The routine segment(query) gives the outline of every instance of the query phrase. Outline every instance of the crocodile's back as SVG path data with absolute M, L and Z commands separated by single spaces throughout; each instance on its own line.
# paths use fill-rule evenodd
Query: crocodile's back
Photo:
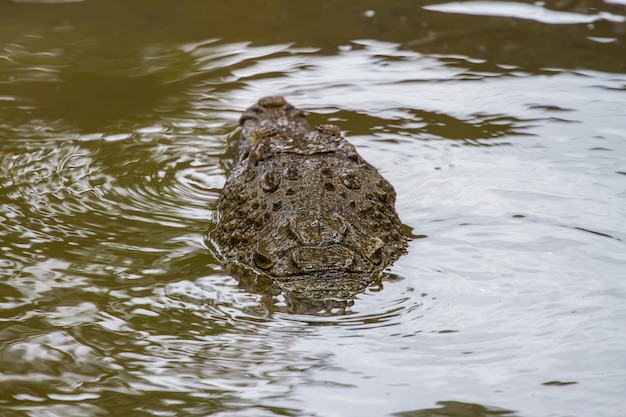
M 237 145 L 237 161 L 228 178 L 218 204 L 219 219 L 212 236 L 219 247 L 225 262 L 272 278 L 282 286 L 296 283 L 300 290 L 306 290 L 307 285 L 351 288 L 350 282 L 362 289 L 383 269 L 393 263 L 406 249 L 406 238 L 395 210 L 395 193 L 393 187 L 369 164 L 363 160 L 352 145 L 342 138 L 336 126 L 322 125 L 311 130 L 301 111 L 292 107 L 280 97 L 270 97 L 261 100 L 244 114 L 242 136 Z

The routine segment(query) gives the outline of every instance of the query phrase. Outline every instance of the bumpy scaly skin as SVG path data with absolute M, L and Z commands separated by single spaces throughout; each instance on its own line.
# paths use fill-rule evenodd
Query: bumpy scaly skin
M 289 104 L 281 97 L 265 97 L 241 116 L 242 132 L 236 147 L 236 160 L 218 203 L 219 221 L 211 236 L 218 245 L 227 266 L 247 272 L 238 274 L 267 276 L 282 289 L 301 293 L 338 290 L 351 292 L 360 291 L 374 281 L 380 271 L 394 262 L 405 252 L 407 244 L 395 208 L 395 191 L 373 166 L 364 161 L 353 146 L 341 136 L 339 127 L 332 125 L 321 125 L 311 129 L 303 113 Z

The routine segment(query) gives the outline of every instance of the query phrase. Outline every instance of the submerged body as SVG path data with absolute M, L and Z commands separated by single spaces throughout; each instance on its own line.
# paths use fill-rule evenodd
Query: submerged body
M 364 161 L 353 146 L 341 136 L 339 127 L 332 125 L 309 126 L 303 113 L 289 104 L 281 97 L 265 97 L 241 116 L 242 132 L 235 149 L 236 160 L 218 203 L 219 220 L 211 236 L 218 246 L 226 264 L 234 275 L 265 277 L 283 291 L 303 293 L 331 292 L 354 293 L 362 290 L 375 281 L 381 270 L 390 265 L 406 251 L 406 239 L 395 209 L 395 191 L 373 166 Z

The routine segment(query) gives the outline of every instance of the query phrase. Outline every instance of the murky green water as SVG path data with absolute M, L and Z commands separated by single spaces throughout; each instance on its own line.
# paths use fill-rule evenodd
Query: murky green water
M 68 2 L 5 0 L 0 7 L 0 416 L 73 416 L 620 416 L 626 412 L 626 4 L 623 0 L 546 2 L 449 2 L 394 0 L 293 2 L 285 1 L 143 1 L 99 0 Z M 268 94 L 280 94 L 311 113 L 312 123 L 334 122 L 397 189 L 399 215 L 416 236 L 408 253 L 392 268 L 382 290 L 364 292 L 347 309 L 315 314 L 295 314 L 280 296 L 272 300 L 244 291 L 224 272 L 202 243 L 229 164 L 226 147 L 242 110 Z

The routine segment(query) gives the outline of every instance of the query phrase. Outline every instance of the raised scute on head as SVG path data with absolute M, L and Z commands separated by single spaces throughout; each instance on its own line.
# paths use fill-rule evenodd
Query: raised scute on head
M 337 149 L 337 154 L 345 158 L 358 164 L 363 164 L 364 162 L 358 153 L 353 145 L 345 140 L 342 140 Z
M 315 127 L 315 128 L 318 132 L 330 135 L 337 137 L 341 137 L 341 131 L 339 127 L 335 125 L 331 124 L 320 124 Z

